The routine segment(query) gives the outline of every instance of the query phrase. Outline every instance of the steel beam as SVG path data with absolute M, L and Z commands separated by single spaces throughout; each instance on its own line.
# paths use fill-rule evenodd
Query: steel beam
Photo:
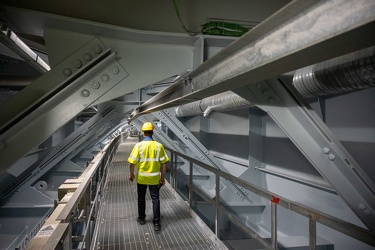
M 371 0 L 344 0 L 310 1 L 298 0 L 290 3 L 226 48 L 194 70 L 186 77 L 178 81 L 168 89 L 148 101 L 133 112 L 133 116 L 145 113 L 149 113 L 201 99 L 216 94 L 241 87 L 250 83 L 254 83 L 338 56 L 371 46 L 375 43 L 375 37 L 372 33 L 375 29 L 375 2 Z
M 6 198 L 4 196 L 11 197 L 14 192 L 20 193 L 34 183 L 52 168 L 65 159 L 70 159 L 74 156 L 73 152 L 78 153 L 84 147 L 86 147 L 96 139 L 95 135 L 102 133 L 103 129 L 108 127 L 108 125 L 118 114 L 117 110 L 110 107 L 100 111 L 94 116 L 78 128 L 57 145 L 49 150 L 49 152 L 42 158 L 35 163 L 30 171 L 33 171 L 28 176 L 28 178 L 23 179 L 21 183 L 19 183 L 10 191 L 2 196 L 1 199 Z
M 155 112 L 153 115 L 158 118 L 161 122 L 165 123 L 182 142 L 189 147 L 189 148 L 199 159 L 201 161 L 223 171 L 228 172 L 228 170 L 222 166 L 222 165 L 196 137 L 176 118 L 174 114 L 173 109 L 167 109 L 167 110 Z M 222 183 L 234 194 L 242 201 L 246 200 L 251 203 L 253 202 L 241 189 L 229 181 L 224 179 Z
M 284 83 L 280 80 L 273 79 L 246 86 L 233 91 L 238 95 L 262 108 L 279 126 L 315 168 L 332 186 L 358 217 L 370 230 L 375 231 L 375 184 L 333 134 L 320 118 L 311 109 L 303 100 L 299 93 L 292 87 Z
M 0 132 L 1 134 L 37 108 L 47 100 L 60 91 L 68 86 L 73 84 L 75 80 L 91 69 L 101 61 L 109 56 L 110 52 L 99 39 L 93 39 L 81 48 L 77 50 L 51 70 L 35 81 L 16 95 L 4 103 L 3 103 L 1 107 L 8 111 L 0 113 Z
M 74 53 L 35 82 L 30 85 L 3 105 L 2 108 L 8 111 L 0 114 L 0 123 L 1 131 L 0 140 L 1 144 L 0 153 L 0 171 L 5 170 L 32 149 L 36 147 L 50 136 L 59 128 L 77 115 L 82 111 L 90 106 L 125 78 L 129 75 L 116 60 L 116 55 L 104 46 L 99 39 L 95 39 L 90 42 Z

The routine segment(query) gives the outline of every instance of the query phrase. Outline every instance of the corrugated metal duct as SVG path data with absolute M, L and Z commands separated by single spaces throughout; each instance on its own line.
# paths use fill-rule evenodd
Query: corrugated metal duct
M 241 108 L 252 106 L 252 104 L 246 100 L 231 91 L 227 91 L 207 98 L 177 107 L 175 111 L 177 117 L 185 117 L 199 115 L 203 113 L 203 117 L 209 117 L 213 111 L 226 111 Z
M 339 57 L 317 64 L 300 69 L 295 72 L 293 80 L 293 84 L 303 97 L 310 97 L 319 96 L 342 93 L 346 92 L 353 91 L 375 86 L 375 46 Z
M 296 71 L 293 78 L 293 84 L 303 97 L 310 97 L 319 96 L 342 93 L 353 91 L 375 86 L 375 46 L 329 60 L 324 62 L 303 68 Z M 175 111 L 177 117 L 186 117 L 199 115 L 203 114 L 204 117 L 208 117 L 215 111 L 227 111 L 235 109 L 243 108 L 252 106 L 252 104 L 246 100 L 231 91 L 227 91 L 207 98 L 177 107 Z

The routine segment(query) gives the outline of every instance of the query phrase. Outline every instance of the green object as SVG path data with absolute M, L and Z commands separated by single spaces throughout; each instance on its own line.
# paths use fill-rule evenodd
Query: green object
M 248 29 L 238 24 L 234 23 L 215 21 L 211 21 L 213 22 L 208 22 L 203 25 L 202 28 L 202 34 L 217 35 L 230 36 L 234 36 L 239 37 L 246 33 Z

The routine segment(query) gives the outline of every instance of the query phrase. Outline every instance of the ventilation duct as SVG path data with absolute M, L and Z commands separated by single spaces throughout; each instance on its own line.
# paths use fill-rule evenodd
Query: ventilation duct
M 375 86 L 375 46 L 339 57 L 317 64 L 300 69 L 295 72 L 293 80 L 293 84 L 300 94 L 305 97 L 310 97 L 334 94 L 343 93 Z
M 302 96 L 309 97 L 320 96 L 334 94 L 343 93 L 375 86 L 375 46 L 339 57 L 317 64 L 300 69 L 295 72 L 293 79 L 293 84 Z M 177 117 L 186 117 L 199 115 L 203 113 L 203 117 L 209 117 L 215 111 L 225 111 L 253 106 L 246 100 L 231 91 L 228 91 L 223 93 L 216 95 L 197 101 L 177 107 L 175 111 Z
M 207 98 L 177 107 L 175 112 L 177 117 L 182 117 L 193 116 L 198 115 L 202 113 L 204 117 L 209 117 L 213 111 L 225 111 L 252 106 L 251 103 L 231 91 L 227 91 Z

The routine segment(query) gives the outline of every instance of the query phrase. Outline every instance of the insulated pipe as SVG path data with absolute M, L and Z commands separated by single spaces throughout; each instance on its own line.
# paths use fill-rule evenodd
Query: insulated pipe
M 181 117 L 194 116 L 203 113 L 203 117 L 209 117 L 213 111 L 226 111 L 235 109 L 249 107 L 253 105 L 246 100 L 231 91 L 227 91 L 207 98 L 177 107 L 175 111 L 177 117 Z
M 375 47 L 373 46 L 368 48 L 320 63 L 297 70 L 294 75 L 293 82 L 294 86 L 302 96 L 307 97 L 321 96 L 326 95 L 342 93 L 358 90 L 375 86 Z
M 375 86 L 375 46 L 339 57 L 317 64 L 300 69 L 295 72 L 293 79 L 293 84 L 300 94 L 305 97 L 309 97 L 343 93 Z M 207 98 L 177 107 L 175 111 L 177 117 L 186 117 L 199 115 L 203 113 L 203 117 L 208 117 L 215 111 L 225 111 L 253 106 L 246 100 L 231 91 L 227 91 Z

